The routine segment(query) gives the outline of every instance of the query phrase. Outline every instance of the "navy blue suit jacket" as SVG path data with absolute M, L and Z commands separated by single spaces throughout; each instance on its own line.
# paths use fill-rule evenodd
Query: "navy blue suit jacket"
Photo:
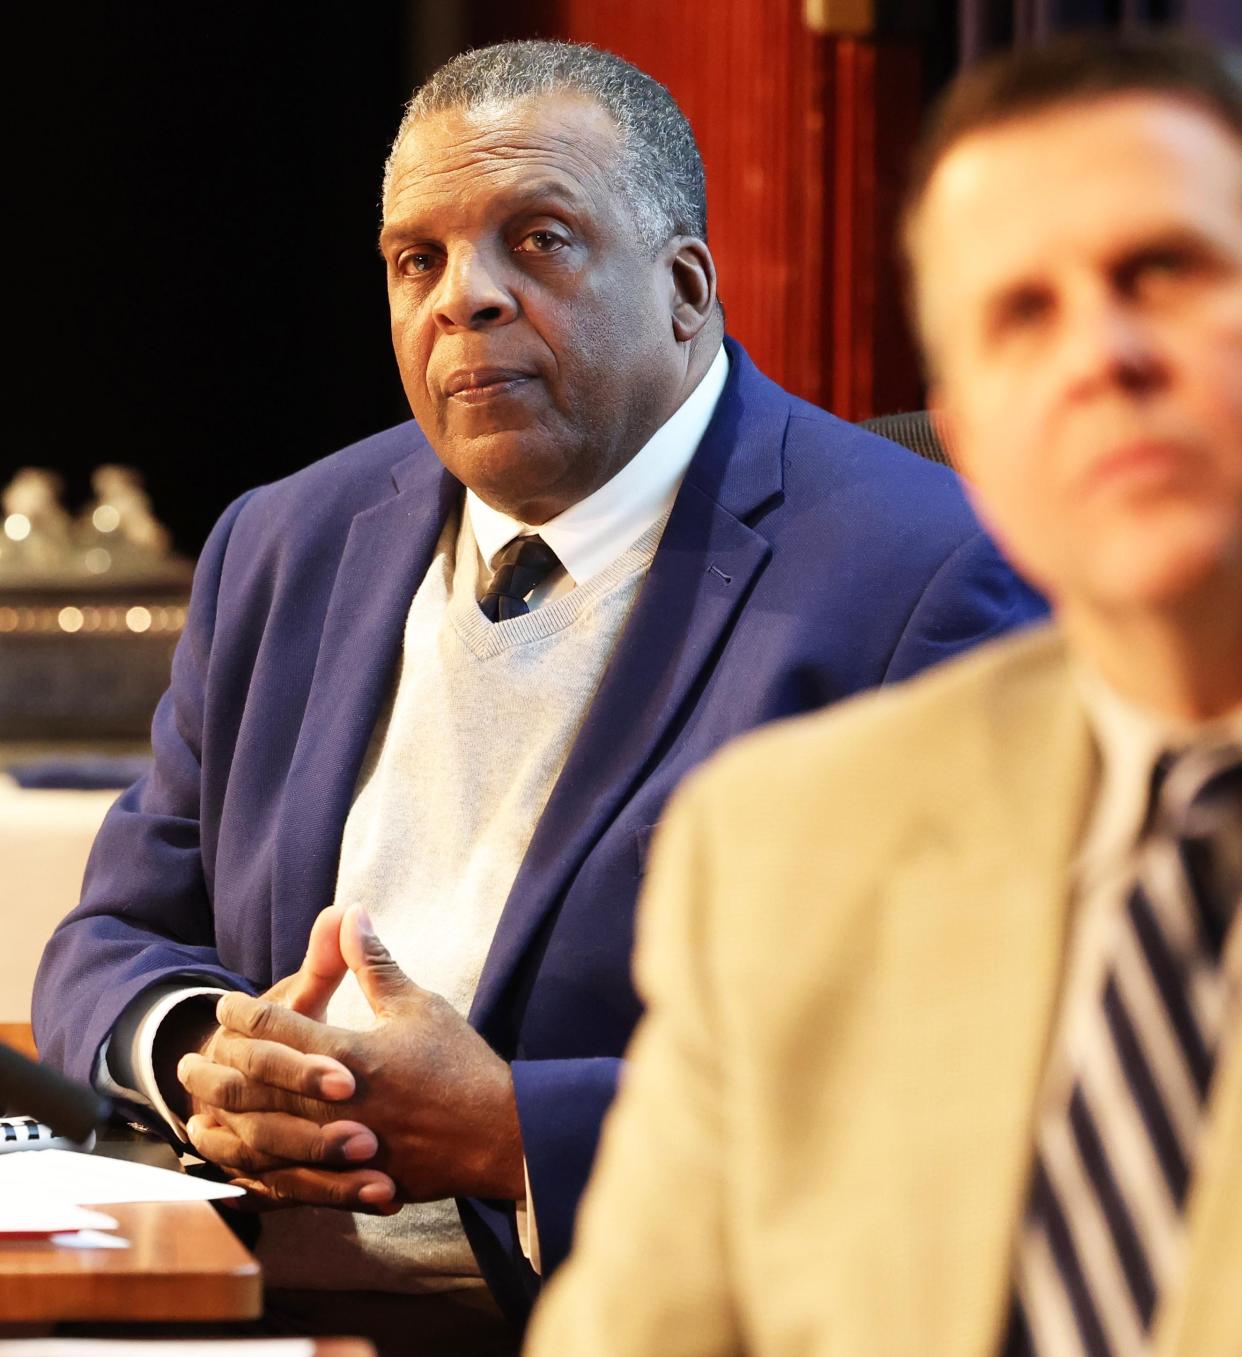
M 683 483 L 647 580 L 525 856 L 496 933 L 469 1018 L 512 1068 L 546 1274 L 568 1251 L 574 1213 L 638 1009 L 629 971 L 634 906 L 651 832 L 675 783 L 728 739 L 761 723 L 903 677 L 1037 613 L 1042 606 L 1002 563 L 949 472 L 787 395 L 732 345 L 729 382 Z M 145 988 L 185 972 L 256 992 L 298 968 L 314 916 L 332 900 L 342 832 L 361 761 L 392 678 L 407 609 L 463 488 L 446 473 L 413 422 L 370 438 L 233 504 L 212 533 L 198 565 L 189 617 L 153 727 L 154 767 L 110 811 L 90 859 L 82 901 L 50 942 L 36 985 L 35 1029 L 44 1056 L 83 1081 L 119 1013 Z M 524 1314 L 538 1284 L 518 1246 L 511 1203 L 462 1201 L 462 1217 L 485 1274 L 510 1314 Z

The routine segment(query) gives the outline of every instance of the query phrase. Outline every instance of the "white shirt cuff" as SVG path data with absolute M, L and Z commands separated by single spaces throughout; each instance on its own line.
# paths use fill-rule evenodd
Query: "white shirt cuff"
M 159 1026 L 172 1010 L 187 1000 L 198 997 L 219 997 L 229 991 L 217 986 L 157 986 L 139 997 L 134 1003 L 148 1005 L 133 1025 L 129 1051 L 129 1063 L 137 1088 L 129 1088 L 114 1079 L 108 1060 L 108 1053 L 112 1043 L 111 1034 L 104 1042 L 97 1058 L 93 1081 L 99 1091 L 150 1107 L 167 1123 L 182 1142 L 188 1141 L 184 1122 L 169 1106 L 159 1090 L 154 1067 L 154 1043 Z
M 526 1195 L 524 1200 L 516 1204 L 515 1212 L 518 1237 L 523 1253 L 537 1275 L 542 1275 L 540 1247 L 528 1166 L 524 1157 L 523 1163 Z

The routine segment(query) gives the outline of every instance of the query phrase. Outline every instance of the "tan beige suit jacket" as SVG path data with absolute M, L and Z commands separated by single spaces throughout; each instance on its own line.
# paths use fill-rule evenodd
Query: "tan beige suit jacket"
M 798 1357 L 994 1357 L 1011 1305 L 1011 1250 L 1025 1199 L 1032 1121 L 1065 966 L 1070 866 L 1095 778 L 1091 738 L 1057 637 L 1048 629 L 984 649 L 899 689 L 761 732 L 729 750 L 679 794 L 658 842 L 641 916 L 636 969 L 650 1005 L 579 1221 L 575 1252 L 537 1311 L 528 1351 L 541 1357 L 754 1353 Z M 1240 1357 L 1242 1331 L 1242 1023 L 1234 1012 L 1228 1053 L 1214 1085 L 1209 1139 L 1189 1207 L 1190 1249 L 1185 1285 L 1160 1311 L 1157 1339 L 1161 1357 Z

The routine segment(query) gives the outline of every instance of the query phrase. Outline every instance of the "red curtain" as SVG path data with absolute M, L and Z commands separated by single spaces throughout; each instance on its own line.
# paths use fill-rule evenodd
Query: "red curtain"
M 734 0 L 712 4 L 688 0 L 553 0 L 539 24 L 544 34 L 594 43 L 619 53 L 667 84 L 692 121 L 707 166 L 710 236 L 730 328 L 763 370 L 791 390 L 852 420 L 920 404 L 918 368 L 904 323 L 892 232 L 906 160 L 920 117 L 919 60 L 913 45 L 819 36 L 807 29 L 802 0 Z

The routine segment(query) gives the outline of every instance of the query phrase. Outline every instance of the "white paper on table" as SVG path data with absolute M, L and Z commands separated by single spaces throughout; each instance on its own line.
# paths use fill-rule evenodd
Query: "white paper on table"
M 99 1212 L 87 1210 L 57 1194 L 49 1194 L 31 1190 L 24 1183 L 0 1194 L 0 1240 L 16 1237 L 44 1237 L 86 1229 L 101 1230 L 116 1229 L 116 1220 Z
M 84 1229 L 71 1233 L 55 1234 L 51 1236 L 49 1242 L 59 1248 L 123 1250 L 130 1248 L 130 1241 L 122 1236 L 93 1229 Z
M 86 1205 L 217 1200 L 244 1195 L 244 1189 L 198 1178 L 176 1171 L 128 1161 L 61 1150 L 42 1150 L 32 1153 L 11 1153 L 0 1156 L 0 1201 L 6 1201 L 10 1193 L 20 1189 L 24 1197 L 40 1192 L 50 1200 Z
M 48 1338 L 44 1339 L 0 1340 L 0 1353 L 8 1357 L 134 1357 L 135 1352 L 147 1357 L 245 1357 L 313 1357 L 315 1346 L 313 1340 L 299 1338 L 211 1340 L 117 1340 Z

